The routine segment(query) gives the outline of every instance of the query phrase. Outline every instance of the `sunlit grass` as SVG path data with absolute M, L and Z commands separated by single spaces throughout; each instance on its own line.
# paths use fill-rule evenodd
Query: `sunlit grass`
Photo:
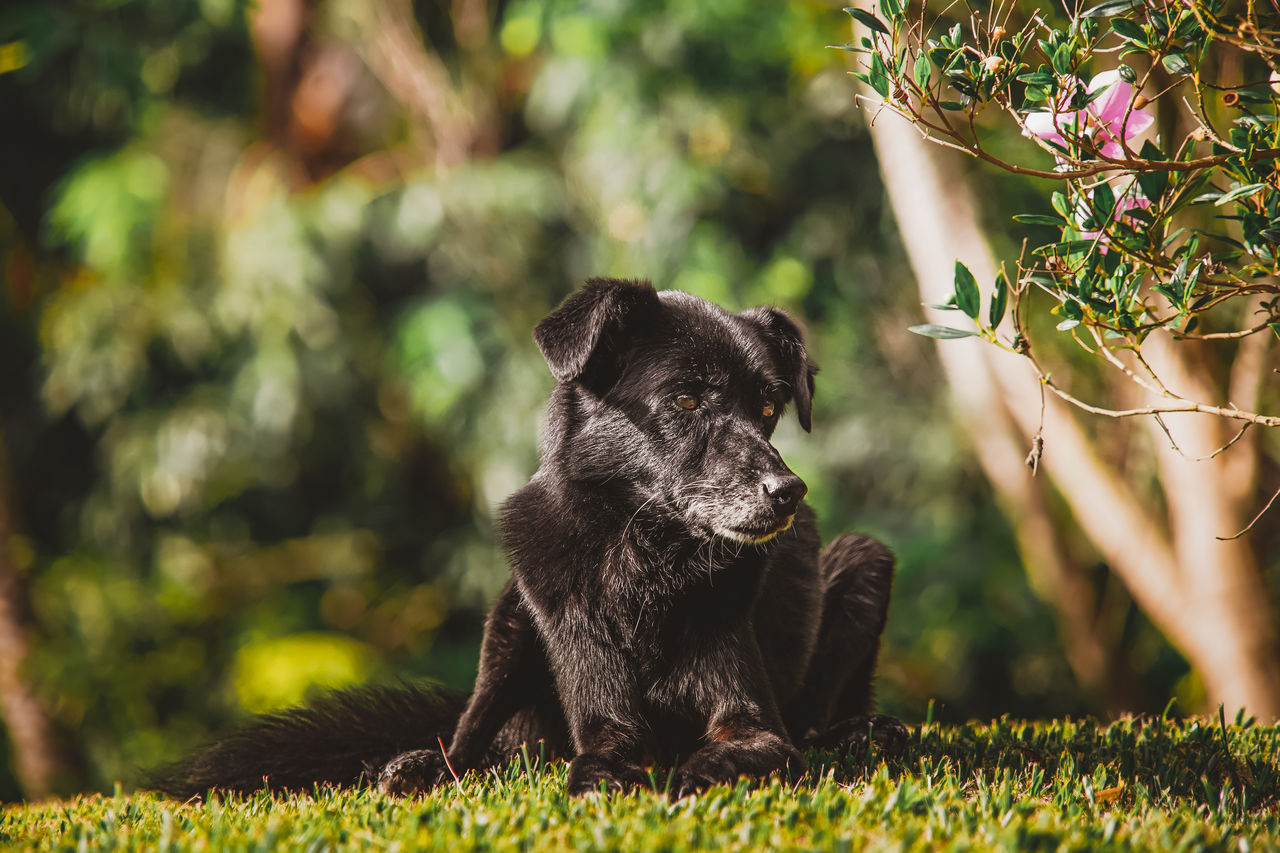
M 524 758 L 416 798 L 399 800 L 368 791 L 319 790 L 308 794 L 241 798 L 186 805 L 148 794 L 76 797 L 70 801 L 7 807 L 0 818 L 0 844 L 35 850 L 195 850 L 338 849 L 463 850 L 856 850 L 861 849 L 1280 850 L 1280 728 L 1216 721 L 1174 721 L 1130 719 L 1104 726 L 1091 721 L 1032 723 L 1003 720 L 988 725 L 926 726 L 915 730 L 904 757 L 884 764 L 876 755 L 809 754 L 810 772 L 802 778 L 718 788 L 676 803 L 656 792 L 572 800 L 565 795 L 565 764 Z M 667 774 L 654 772 L 660 788 Z

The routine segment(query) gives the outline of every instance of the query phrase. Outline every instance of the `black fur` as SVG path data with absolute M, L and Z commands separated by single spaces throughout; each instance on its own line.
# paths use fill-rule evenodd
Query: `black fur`
M 184 760 L 150 773 L 147 786 L 185 799 L 215 789 L 246 792 L 265 787 L 279 789 L 306 789 L 315 784 L 353 785 L 363 777 L 375 778 L 388 760 L 406 751 L 436 742 L 436 737 L 451 738 L 453 725 L 467 699 L 462 695 L 405 686 L 365 688 L 330 693 L 308 706 L 257 717 L 240 730 Z
M 802 483 L 768 441 L 786 405 L 794 405 L 802 427 L 810 429 L 814 372 L 798 326 L 781 310 L 760 307 L 736 315 L 680 291 L 657 292 L 647 283 L 594 279 L 539 324 L 533 335 L 558 382 L 550 400 L 541 469 L 503 505 L 502 526 L 513 572 L 486 621 L 478 679 L 459 717 L 448 702 L 400 693 L 344 694 L 313 707 L 268 717 L 174 769 L 162 787 L 182 795 L 213 788 L 301 787 L 316 781 L 355 783 L 366 767 L 381 766 L 376 782 L 387 793 L 409 793 L 506 759 L 521 745 L 538 741 L 552 754 L 570 756 L 569 793 L 647 785 L 646 760 L 675 763 L 672 793 L 678 797 L 720 782 L 803 767 L 796 745 L 835 747 L 865 744 L 868 732 L 886 747 L 900 746 L 905 730 L 887 717 L 868 718 L 872 677 L 892 584 L 894 558 L 885 546 L 867 537 L 839 536 L 822 554 Z

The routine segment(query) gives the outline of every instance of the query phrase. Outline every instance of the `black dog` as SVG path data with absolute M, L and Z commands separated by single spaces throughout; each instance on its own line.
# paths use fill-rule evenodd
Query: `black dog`
M 738 778 L 803 767 L 796 745 L 834 747 L 864 744 L 869 730 L 887 749 L 901 748 L 906 729 L 890 718 L 865 716 L 892 583 L 893 557 L 883 545 L 867 537 L 841 536 L 820 555 L 813 514 L 803 502 L 806 488 L 768 441 L 786 405 L 793 404 L 803 429 L 810 429 L 814 372 L 797 325 L 783 312 L 766 307 L 733 314 L 683 292 L 657 292 L 647 283 L 594 279 L 538 325 L 533 334 L 558 383 L 550 401 L 541 469 L 503 507 L 502 526 L 513 574 L 488 616 L 475 689 L 460 712 L 449 700 L 400 690 L 338 694 L 312 707 L 260 719 L 238 734 L 172 769 L 158 787 L 187 796 L 210 788 L 301 787 L 316 781 L 354 783 L 367 771 L 386 792 L 405 793 L 432 787 L 459 773 L 505 761 L 523 745 L 541 741 L 550 754 L 570 755 L 569 793 L 648 785 L 645 760 L 679 761 L 671 789 L 676 797 Z

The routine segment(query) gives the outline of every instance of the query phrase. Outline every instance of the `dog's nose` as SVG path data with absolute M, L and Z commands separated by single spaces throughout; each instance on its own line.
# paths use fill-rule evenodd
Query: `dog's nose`
M 783 475 L 769 475 L 762 481 L 762 489 L 766 497 L 770 499 L 779 515 L 790 515 L 794 513 L 799 503 L 807 493 L 807 486 L 801 478 L 791 473 Z

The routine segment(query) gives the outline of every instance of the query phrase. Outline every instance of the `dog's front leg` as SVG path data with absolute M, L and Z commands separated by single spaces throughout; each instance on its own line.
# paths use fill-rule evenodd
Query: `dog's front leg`
M 690 673 L 694 675 L 698 697 L 711 701 L 704 744 L 679 767 L 673 779 L 670 795 L 678 799 L 717 784 L 730 784 L 742 775 L 758 777 L 789 768 L 798 771 L 803 769 L 803 759 L 788 738 L 767 682 L 758 646 L 748 633 L 709 650 L 690 663 Z
M 584 602 L 569 601 L 538 622 L 575 749 L 568 776 L 568 792 L 573 797 L 600 790 L 621 791 L 649 784 L 649 776 L 637 763 L 644 728 L 638 704 L 635 667 L 623 650 L 625 646 Z
M 537 681 L 548 676 L 531 622 L 514 583 L 508 582 L 493 605 L 486 622 L 481 651 L 479 670 L 475 687 L 456 726 L 452 740 L 446 749 L 441 745 L 405 752 L 388 761 L 379 774 L 378 785 L 385 793 L 406 794 L 429 789 L 467 771 L 481 766 L 495 735 L 538 687 Z

